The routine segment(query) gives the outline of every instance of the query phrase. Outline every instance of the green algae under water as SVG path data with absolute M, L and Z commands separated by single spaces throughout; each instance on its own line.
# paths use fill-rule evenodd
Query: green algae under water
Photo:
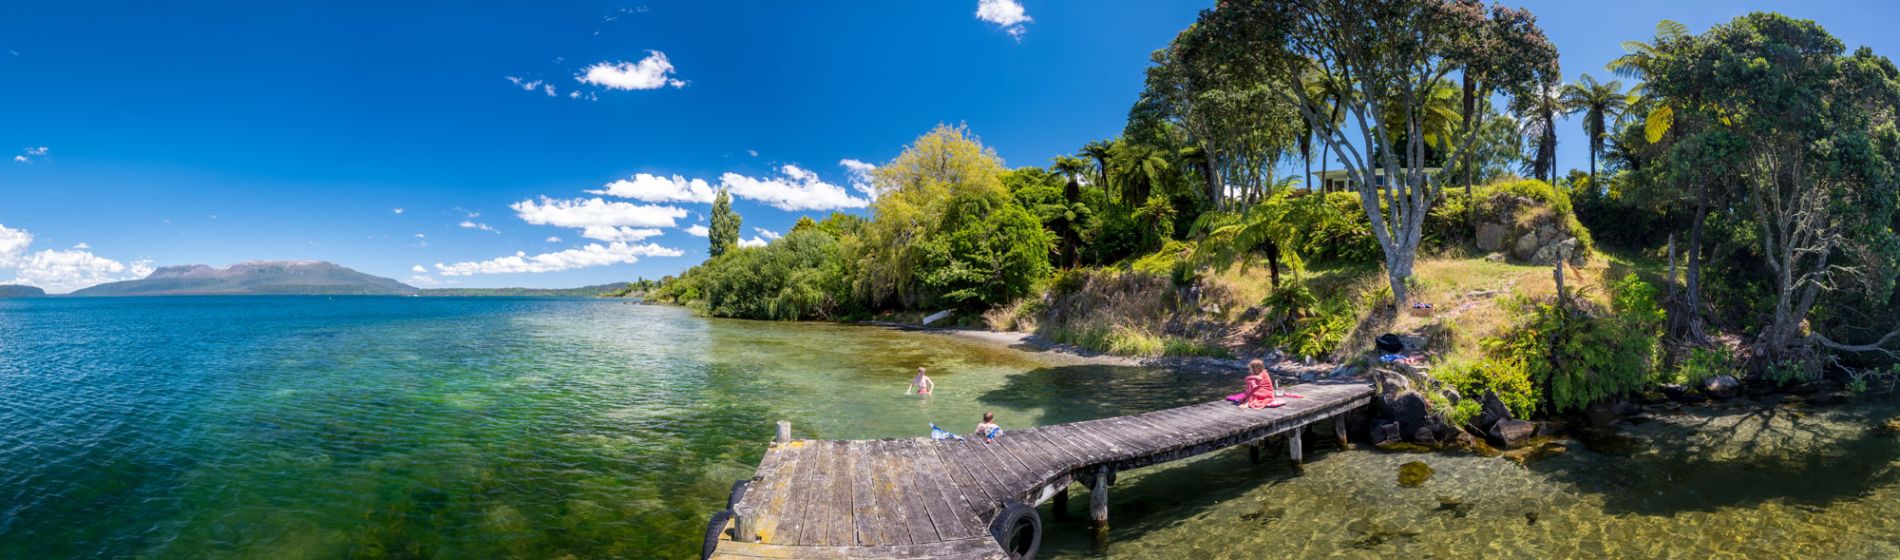
M 852 326 L 707 320 L 677 309 L 594 299 L 227 297 L 0 300 L 0 558 L 696 557 L 708 514 L 723 505 L 730 482 L 750 475 L 777 420 L 791 420 L 799 438 L 919 437 L 931 422 L 962 432 L 988 409 L 1008 428 L 1147 411 L 1217 398 L 1236 383 L 1204 374 L 1075 364 L 941 335 Z M 1502 458 L 1332 449 L 1317 442 L 1299 475 L 1277 460 L 1261 466 L 1232 451 L 1123 475 L 1112 491 L 1112 529 L 1105 549 L 1092 542 L 1084 520 L 1050 524 L 1045 558 L 1419 557 L 1890 558 L 1900 556 L 1900 440 L 1874 427 L 1900 412 L 1900 406 L 1864 403 L 1795 413 L 1749 405 L 1694 409 L 1629 428 L 1635 454 L 1599 454 L 1574 441 L 1568 451 L 1521 466 Z M 939 393 L 925 400 L 902 393 L 917 365 L 930 365 Z M 1425 461 L 1437 474 L 1416 488 L 1399 488 L 1394 473 L 1409 461 Z

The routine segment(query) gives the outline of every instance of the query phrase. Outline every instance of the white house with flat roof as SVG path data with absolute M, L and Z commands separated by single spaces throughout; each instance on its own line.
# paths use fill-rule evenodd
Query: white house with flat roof
M 1323 191 L 1330 191 L 1350 190 L 1351 184 L 1351 177 L 1349 172 L 1345 170 L 1331 170 L 1313 173 Z M 1376 168 L 1372 170 L 1376 184 L 1381 187 L 1385 186 L 1383 168 Z M 1428 181 L 1442 169 L 1437 167 L 1427 167 L 1422 169 Z

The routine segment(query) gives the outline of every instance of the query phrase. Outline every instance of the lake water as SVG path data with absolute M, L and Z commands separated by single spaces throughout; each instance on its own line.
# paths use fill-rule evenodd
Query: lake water
M 354 557 L 695 558 L 708 514 L 723 505 L 730 482 L 750 475 L 777 420 L 791 420 L 797 437 L 864 438 L 921 436 L 932 422 L 961 432 L 990 409 L 1007 428 L 1146 411 L 1217 398 L 1234 380 L 1140 368 L 1079 365 L 941 335 L 851 326 L 706 320 L 678 309 L 597 299 L 209 297 L 0 300 L 0 558 L 325 558 Z M 1253 466 L 1235 451 L 1123 476 L 1116 488 L 1108 547 L 1094 544 L 1084 522 L 1052 523 L 1046 556 L 1060 558 L 1375 557 L 1900 557 L 1900 446 L 1875 426 L 1900 411 L 1886 404 L 1863 404 L 1801 411 L 1736 405 L 1665 416 L 1628 430 L 1638 443 L 1633 454 L 1600 454 L 1572 441 L 1570 451 L 1525 467 L 1499 458 L 1317 449 L 1300 475 L 1278 462 Z M 1397 464 L 1425 460 L 1438 474 L 1421 488 L 1396 487 Z M 930 365 L 939 393 L 926 400 L 902 394 L 915 366 Z

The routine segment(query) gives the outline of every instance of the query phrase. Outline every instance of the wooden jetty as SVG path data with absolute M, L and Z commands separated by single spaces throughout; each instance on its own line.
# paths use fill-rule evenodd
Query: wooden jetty
M 790 424 L 783 422 L 754 477 L 736 485 L 730 509 L 715 514 L 708 529 L 705 557 L 730 559 L 773 558 L 1009 559 L 1033 557 L 1041 538 L 1041 523 L 1034 506 L 1051 499 L 1057 516 L 1066 514 L 1069 484 L 1079 483 L 1090 490 L 1090 514 L 1098 529 L 1107 527 L 1108 487 L 1121 471 L 1177 460 L 1248 443 L 1257 462 L 1266 438 L 1286 434 L 1292 462 L 1302 461 L 1302 427 L 1331 418 L 1341 445 L 1345 445 L 1344 413 L 1369 403 L 1375 392 L 1364 383 L 1299 385 L 1284 388 L 1303 397 L 1276 408 L 1252 411 L 1221 401 L 1127 416 L 1012 430 L 993 442 L 934 440 L 923 438 L 843 441 L 790 439 Z

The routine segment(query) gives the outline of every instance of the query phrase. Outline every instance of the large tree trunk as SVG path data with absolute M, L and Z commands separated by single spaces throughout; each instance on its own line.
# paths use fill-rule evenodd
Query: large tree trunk
M 1708 183 L 1704 181 L 1698 189 L 1696 210 L 1692 222 L 1689 243 L 1686 250 L 1687 262 L 1682 303 L 1671 310 L 1679 317 L 1671 321 L 1678 332 L 1672 333 L 1680 340 L 1699 343 L 1705 339 L 1700 313 L 1701 309 L 1700 295 L 1702 260 L 1702 237 L 1710 196 Z
M 1263 248 L 1267 259 L 1270 278 L 1270 286 L 1277 290 L 1280 287 L 1281 253 L 1279 246 L 1274 241 L 1267 241 Z
M 1460 179 L 1464 181 L 1466 222 L 1468 227 L 1476 227 L 1476 204 L 1473 193 L 1474 170 L 1470 168 L 1470 158 L 1468 150 L 1461 150 L 1459 166 L 1460 170 Z M 1472 129 L 1476 105 L 1475 93 L 1476 82 L 1467 69 L 1462 75 L 1463 127 L 1468 134 Z M 1467 233 L 1475 236 L 1475 231 Z

